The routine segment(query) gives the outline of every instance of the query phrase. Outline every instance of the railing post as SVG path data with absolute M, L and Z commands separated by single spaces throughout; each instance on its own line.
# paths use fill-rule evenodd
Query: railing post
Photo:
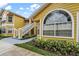
M 18 31 L 18 39 L 21 39 L 22 37 L 21 32 L 21 28 L 19 28 Z
M 13 38 L 16 38 L 16 29 L 14 27 L 13 34 Z
M 40 39 L 42 39 L 43 33 L 42 21 L 40 19 L 40 34 L 39 32 L 40 36 Z

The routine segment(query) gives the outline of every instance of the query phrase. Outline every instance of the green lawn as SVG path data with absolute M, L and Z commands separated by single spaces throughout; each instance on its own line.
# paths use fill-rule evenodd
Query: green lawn
M 52 56 L 53 54 L 53 56 L 58 54 L 54 53 L 52 53 L 48 51 L 46 51 L 42 49 L 40 49 L 34 46 L 30 43 L 24 43 L 22 44 L 16 44 L 16 46 L 18 46 L 32 51 L 40 54 L 46 56 Z

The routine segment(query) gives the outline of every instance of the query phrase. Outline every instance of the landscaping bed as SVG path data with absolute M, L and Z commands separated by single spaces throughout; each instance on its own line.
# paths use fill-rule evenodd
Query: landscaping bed
M 34 40 L 28 43 L 18 44 L 15 45 L 22 47 L 26 49 L 29 49 L 30 50 L 38 53 L 46 56 L 79 56 L 79 46 L 78 45 L 74 46 L 73 43 L 74 42 L 69 42 L 65 40 L 43 40 L 37 39 L 39 40 Z

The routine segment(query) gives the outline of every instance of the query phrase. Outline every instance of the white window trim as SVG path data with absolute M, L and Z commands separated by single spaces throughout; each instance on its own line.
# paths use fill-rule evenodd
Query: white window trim
M 48 37 L 53 38 L 51 37 L 58 38 L 67 38 L 74 39 L 71 37 L 67 37 L 57 36 L 53 36 L 43 35 L 44 37 Z
M 77 12 L 77 16 L 76 27 L 76 38 L 77 40 L 75 41 L 79 42 L 78 36 L 79 38 L 79 32 L 78 34 L 79 30 L 79 11 Z
M 42 28 L 41 26 L 42 30 L 41 32 L 43 37 L 43 24 L 45 19 L 47 15 L 53 11 L 57 10 L 61 10 L 65 11 L 71 16 L 72 24 L 72 37 L 68 37 L 60 36 L 48 36 L 47 34 L 47 37 L 51 37 L 62 38 L 74 38 L 74 20 L 73 16 L 71 12 L 65 9 L 59 8 L 60 9 L 55 9 L 48 12 L 44 17 L 42 23 Z
M 14 26 L 14 24 L 8 24 L 4 23 L 6 24 L 2 24 L 2 26 Z

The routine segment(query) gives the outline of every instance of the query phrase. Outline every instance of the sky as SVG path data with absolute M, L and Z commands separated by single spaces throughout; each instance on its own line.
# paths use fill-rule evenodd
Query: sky
M 44 4 L 41 3 L 0 3 L 0 9 L 3 9 L 8 10 L 12 12 L 22 16 L 26 18 L 28 18 L 37 10 Z

